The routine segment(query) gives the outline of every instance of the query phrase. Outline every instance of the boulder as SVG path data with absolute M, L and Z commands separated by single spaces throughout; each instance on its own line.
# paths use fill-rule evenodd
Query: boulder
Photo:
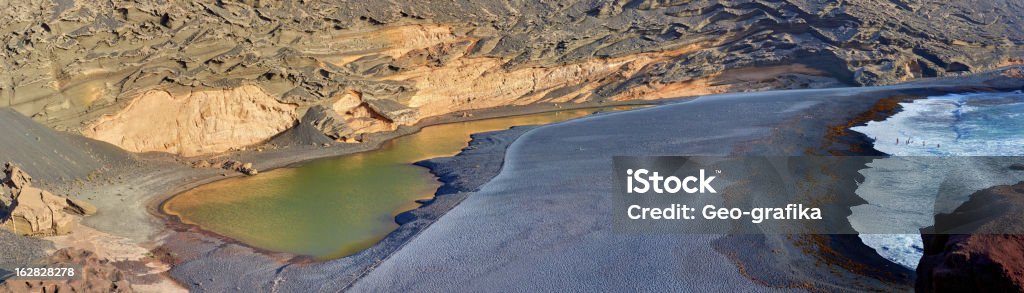
M 250 176 L 258 174 L 258 169 L 254 168 L 252 163 L 243 163 L 239 161 L 235 160 L 228 160 L 222 164 L 222 169 L 234 171 L 242 173 Z
M 91 215 L 97 213 L 97 208 L 93 205 L 83 200 L 70 198 L 66 198 L 67 203 L 69 207 L 64 211 L 75 214 L 80 215 Z
M 1002 75 L 1007 77 L 1014 78 L 1024 78 L 1024 70 L 1018 67 L 1014 68 L 1011 68 L 1003 71 Z
M 4 185 L 11 189 L 15 189 L 31 185 L 32 177 L 30 176 L 19 167 L 10 162 L 7 162 L 4 169 L 5 177 Z
M 24 187 L 17 196 L 16 202 L 4 222 L 4 227 L 9 229 L 16 233 L 26 235 L 59 235 L 69 233 L 74 225 L 74 218 L 64 210 L 69 208 L 66 199 L 41 189 L 33 187 Z
M 318 130 L 331 139 L 336 140 L 352 135 L 355 131 L 347 125 L 344 118 L 332 109 L 319 105 L 310 108 L 301 119 L 300 123 L 309 125 Z
M 207 160 L 199 160 L 191 163 L 191 166 L 194 168 L 210 168 L 214 166 Z
M 57 235 L 69 233 L 73 227 L 75 223 L 73 214 L 95 213 L 95 208 L 81 201 L 76 201 L 55 195 L 45 190 L 32 186 L 32 177 L 18 167 L 11 163 L 6 163 L 4 171 L 5 177 L 1 185 L 10 191 L 10 196 L 4 196 L 5 200 L 0 208 L 0 226 L 19 234 L 26 235 Z

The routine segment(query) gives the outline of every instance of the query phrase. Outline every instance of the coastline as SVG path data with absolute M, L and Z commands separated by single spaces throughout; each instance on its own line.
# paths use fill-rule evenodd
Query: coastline
M 337 143 L 325 148 L 320 146 L 302 146 L 260 152 L 247 150 L 214 155 L 189 158 L 193 160 L 204 159 L 231 159 L 254 162 L 261 172 L 282 168 L 294 168 L 311 161 L 377 150 L 384 144 L 396 138 L 417 133 L 423 128 L 436 125 L 542 113 L 576 109 L 588 109 L 614 106 L 653 105 L 680 99 L 688 99 L 693 97 L 683 97 L 674 99 L 629 101 L 617 103 L 601 103 L 593 102 L 574 104 L 534 104 L 523 106 L 509 106 L 468 111 L 427 118 L 413 126 L 403 126 L 395 131 L 367 134 L 367 141 L 355 144 Z M 219 169 L 212 169 L 217 174 L 202 176 L 204 178 L 179 185 L 174 189 L 152 197 L 146 205 L 147 210 L 157 217 L 178 221 L 181 225 L 192 226 L 191 224 L 180 223 L 176 216 L 164 213 L 163 206 L 171 197 L 203 185 L 230 178 L 246 176 L 240 173 Z M 463 113 L 468 113 L 469 117 L 459 116 Z M 188 168 L 200 172 L 205 171 L 201 169 Z
M 863 244 L 857 234 L 837 234 L 833 235 L 789 235 L 783 238 L 778 235 L 725 235 L 714 242 L 715 249 L 730 259 L 744 276 L 764 286 L 772 288 L 798 288 L 823 291 L 854 288 L 859 285 L 858 276 L 872 278 L 902 289 L 911 289 L 914 272 L 883 259 L 871 248 Z M 826 125 L 823 137 L 823 142 L 817 149 L 805 151 L 805 155 L 847 156 L 887 156 L 873 148 L 873 141 L 867 136 L 848 129 L 871 121 L 882 120 L 901 111 L 900 102 L 927 97 L 931 90 L 894 93 L 876 100 L 863 112 L 846 118 L 845 122 Z M 795 276 L 785 271 L 798 269 L 809 275 L 816 274 L 808 264 L 837 266 L 851 272 L 844 275 L 831 274 L 834 279 L 842 280 L 845 284 L 825 284 L 799 276 Z M 855 160 L 851 164 L 830 167 L 822 171 L 840 178 L 862 178 L 858 172 L 868 161 Z M 865 202 L 855 194 L 845 194 L 836 199 L 844 202 L 848 208 Z M 776 255 L 783 250 L 788 257 L 783 258 Z M 872 291 L 871 287 L 857 289 Z M 852 190 L 851 183 L 845 189 Z M 768 249 L 751 249 L 756 247 L 763 247 Z
M 111 260 L 125 265 L 128 278 L 133 279 L 133 285 L 169 289 L 169 282 L 182 289 L 190 286 L 168 277 L 168 267 L 175 264 L 178 252 L 165 250 L 164 240 L 182 232 L 214 242 L 241 246 L 265 259 L 264 263 L 308 263 L 317 261 L 308 257 L 251 248 L 235 240 L 178 221 L 176 217 L 162 213 L 161 206 L 165 201 L 182 192 L 211 182 L 243 175 L 236 172 L 210 168 L 193 168 L 188 166 L 190 160 L 215 158 L 251 160 L 263 171 L 296 166 L 309 161 L 377 149 L 389 140 L 416 132 L 425 127 L 441 124 L 567 110 L 629 105 L 646 105 L 662 103 L 666 100 L 642 100 L 613 103 L 594 102 L 575 104 L 538 104 L 526 106 L 510 106 L 455 113 L 426 119 L 415 125 L 400 128 L 398 131 L 368 135 L 366 142 L 358 144 L 335 144 L 331 147 L 311 146 L 295 146 L 263 151 L 249 150 L 202 157 L 184 158 L 158 153 L 129 154 L 108 144 L 64 133 L 56 134 L 74 142 L 72 146 L 85 145 L 96 157 L 109 158 L 101 162 L 100 171 L 89 174 L 88 180 L 58 181 L 42 176 L 42 184 L 56 192 L 92 202 L 100 209 L 98 213 L 81 219 L 79 225 L 88 226 L 67 236 L 43 238 L 55 243 L 56 248 L 100 247 L 95 243 L 117 243 L 134 249 L 121 249 L 111 255 Z
M 172 217 L 161 212 L 163 202 L 181 192 L 200 185 L 241 174 L 222 175 L 225 171 L 217 169 L 193 169 L 172 157 L 152 154 L 141 154 L 142 162 L 155 164 L 143 168 L 145 172 L 126 170 L 119 174 L 103 174 L 109 176 L 134 175 L 119 188 L 106 186 L 82 187 L 93 192 L 124 192 L 134 194 L 148 218 L 140 225 L 153 225 L 158 233 L 144 236 L 141 240 L 130 235 L 146 229 L 137 229 L 117 236 L 132 238 L 143 247 L 168 257 L 158 257 L 160 261 L 173 266 L 171 274 L 175 276 L 176 282 L 193 289 L 210 289 L 185 280 L 199 280 L 207 277 L 219 259 L 240 274 L 251 274 L 251 278 L 239 278 L 235 284 L 265 285 L 266 280 L 285 280 L 291 277 L 308 280 L 316 277 L 299 277 L 318 270 L 323 278 L 345 276 L 349 283 L 332 281 L 330 288 L 345 288 L 389 258 L 392 254 L 368 250 L 335 261 L 317 262 L 306 257 L 261 251 L 188 225 L 174 225 Z M 413 133 L 423 127 L 444 123 L 580 108 L 602 107 L 619 104 L 567 104 L 562 109 L 549 105 L 539 105 L 482 110 L 470 117 L 445 116 L 428 119 L 420 124 L 391 133 L 374 135 L 370 142 L 354 146 L 343 145 L 326 148 L 302 147 L 266 152 L 246 151 L 223 155 L 217 157 L 254 161 L 263 170 L 299 165 L 306 161 L 375 149 L 388 140 L 403 135 Z M 877 93 L 888 91 L 961 91 L 985 88 L 986 77 L 962 78 L 960 84 L 949 85 L 947 80 L 925 80 L 892 86 L 742 93 L 707 96 L 700 99 L 729 99 L 739 96 L 770 96 L 791 93 L 806 95 L 832 92 L 844 95 Z M 417 235 L 392 233 L 374 247 L 392 245 L 391 252 L 397 251 Z M 435 220 L 447 211 L 441 202 L 435 202 L 402 214 L 418 213 L 431 216 Z M 196 264 L 182 265 L 182 261 L 202 254 L 211 259 Z M 632 101 L 621 104 L 672 104 L 673 100 Z M 123 186 L 144 183 L 128 192 Z M 104 214 L 87 217 L 85 221 L 102 222 L 99 218 L 89 219 Z M 105 232 L 126 232 L 118 229 L 96 229 Z M 241 261 L 240 254 L 257 253 Z M 231 269 L 213 275 L 231 275 Z M 452 209 L 461 199 L 452 203 L 446 209 Z M 222 289 L 232 289 L 231 283 L 223 285 Z M 351 269 L 367 264 L 362 271 Z M 157 176 L 157 180 L 147 180 L 151 176 Z M 251 270 L 239 269 L 251 266 Z
M 917 292 L 1024 291 L 1024 13 L 1024 1 L 754 1 L 321 1 L 12 1 L 2 13 L 0 95 L 0 292 Z
M 214 263 L 225 263 L 240 262 L 242 267 L 260 267 L 265 269 L 247 271 L 246 275 L 264 275 L 259 277 L 252 276 L 254 280 L 279 278 L 283 280 L 293 276 L 301 275 L 302 279 L 317 280 L 331 279 L 329 288 L 338 289 L 347 288 L 411 239 L 465 199 L 474 189 L 485 183 L 500 171 L 504 158 L 505 148 L 519 135 L 538 126 L 514 126 L 508 130 L 473 134 L 468 146 L 455 156 L 423 160 L 415 164 L 429 169 L 442 184 L 430 200 L 422 201 L 420 207 L 401 213 L 394 218 L 399 226 L 374 245 L 353 255 L 331 260 L 318 260 L 312 257 L 263 250 L 174 219 L 173 225 L 178 233 L 164 240 L 170 243 L 160 247 L 162 251 L 194 251 L 187 253 L 192 256 L 171 261 L 177 265 L 169 272 L 180 282 L 191 285 L 188 289 L 217 291 L 233 289 L 232 284 L 220 284 L 216 287 L 203 287 L 202 282 L 214 269 Z M 453 184 L 459 175 L 458 170 L 472 169 L 471 184 Z M 598 112 L 585 117 L 619 112 Z M 238 284 L 253 284 L 253 280 L 243 281 Z M 211 262 L 211 255 L 218 255 Z M 195 246 L 206 246 L 196 250 Z
M 1002 88 L 978 88 L 913 90 L 900 93 L 879 100 L 865 112 L 844 123 L 829 126 L 825 143 L 816 152 L 836 156 L 891 156 L 874 148 L 875 141 L 867 135 L 851 130 L 852 127 L 864 125 L 871 121 L 882 121 L 903 111 L 902 103 L 930 97 L 956 93 L 973 92 L 1003 92 L 1019 89 L 1011 86 Z M 915 271 L 881 258 L 874 249 L 863 243 L 858 234 L 848 235 L 802 235 L 803 239 L 799 241 L 825 247 L 817 257 L 819 260 L 833 263 L 867 277 L 893 282 L 906 290 L 914 290 Z M 785 269 L 780 267 L 773 270 L 756 270 L 751 267 L 772 267 L 774 263 L 762 261 L 755 256 L 747 256 L 745 260 L 737 256 L 743 251 L 753 251 L 743 245 L 735 245 L 736 242 L 759 242 L 760 246 L 771 247 L 758 235 L 737 235 L 716 243 L 721 251 L 736 261 L 738 267 L 746 276 L 767 286 L 778 288 L 789 287 L 824 290 L 835 290 L 847 287 L 821 288 L 797 282 L 787 284 L 776 272 Z M 863 182 L 863 175 L 858 173 L 856 168 L 834 168 L 828 172 L 839 172 L 838 176 L 854 176 L 858 182 Z M 850 206 L 868 203 L 858 198 L 856 194 L 852 194 Z M 761 250 L 752 250 L 765 255 L 769 258 L 773 257 Z M 770 273 L 755 274 L 750 271 Z M 772 252 L 778 253 L 774 247 Z
M 615 106 L 629 106 L 658 104 L 673 100 L 686 99 L 691 97 L 685 97 L 676 99 L 647 101 L 627 101 L 620 103 L 588 103 L 552 106 L 547 104 L 532 105 L 524 107 L 506 107 L 485 109 L 469 113 L 469 117 L 453 114 L 440 117 L 433 117 L 411 127 L 404 127 L 395 132 L 378 134 L 374 134 L 370 140 L 355 146 L 355 150 L 342 143 L 340 152 L 333 152 L 334 147 L 323 149 L 328 151 L 328 155 L 323 155 L 320 147 L 304 148 L 295 156 L 284 155 L 283 163 L 272 165 L 268 168 L 261 166 L 264 171 L 279 168 L 286 168 L 298 166 L 310 161 L 375 150 L 391 139 L 416 133 L 422 128 L 436 125 L 486 119 L 577 109 L 594 109 Z M 178 194 L 201 185 L 241 175 L 236 173 L 225 176 L 214 175 L 187 185 L 182 185 L 179 190 L 155 197 L 146 205 L 150 213 L 164 221 L 170 233 L 159 237 L 199 238 L 232 246 L 259 254 L 259 258 L 283 264 L 300 264 L 313 265 L 332 262 L 336 260 L 319 260 L 313 257 L 273 251 L 258 248 L 191 224 L 183 223 L 177 216 L 165 213 L 162 205 Z M 378 257 L 399 249 L 402 244 L 431 223 L 435 219 L 459 202 L 453 201 L 442 204 L 434 198 L 428 203 L 423 203 L 417 208 L 402 212 L 394 219 L 400 226 L 379 240 L 374 240 L 375 244 L 359 253 L 341 258 L 368 258 L 363 254 Z M 344 261 L 346 270 L 372 269 L 373 261 Z M 241 154 L 232 154 L 237 160 L 258 160 L 267 158 L 268 153 L 249 152 Z M 172 251 L 181 250 L 173 245 L 160 246 L 154 249 Z M 410 224 L 409 216 L 415 214 L 419 222 Z M 313 155 L 303 150 L 315 150 Z M 179 263 L 183 260 L 176 260 L 172 263 Z M 474 139 L 471 144 L 478 145 Z M 275 154 L 270 153 L 272 161 Z
M 984 90 L 1000 90 L 1008 88 L 996 85 L 969 84 L 948 85 L 944 86 L 933 84 L 917 86 L 900 86 L 852 89 L 835 89 L 816 91 L 790 91 L 783 93 L 762 93 L 762 96 L 770 96 L 780 98 L 786 94 L 794 94 L 806 96 L 824 92 L 840 97 L 835 99 L 847 101 L 846 107 L 841 107 L 842 103 L 823 108 L 826 109 L 845 111 L 846 114 L 833 116 L 805 109 L 799 112 L 815 116 L 814 121 L 807 122 L 804 116 L 793 115 L 795 128 L 785 128 L 795 130 L 788 135 L 774 136 L 766 140 L 758 140 L 741 145 L 737 145 L 735 151 L 742 153 L 746 152 L 765 153 L 789 153 L 804 154 L 809 149 L 825 149 L 822 142 L 826 137 L 827 128 L 813 122 L 820 122 L 821 117 L 828 117 L 837 120 L 825 125 L 834 125 L 842 123 L 847 123 L 872 108 L 876 100 L 891 96 L 921 96 L 939 93 Z M 427 281 L 416 277 L 417 273 L 427 269 L 424 265 L 430 264 L 429 267 L 450 267 L 445 264 L 451 260 L 438 259 L 435 254 L 448 255 L 452 254 L 461 255 L 468 249 L 465 245 L 473 246 L 477 244 L 461 243 L 464 245 L 437 242 L 437 235 L 421 235 L 414 240 L 405 248 L 398 252 L 397 258 L 384 262 L 383 266 L 371 272 L 371 274 L 357 282 L 356 289 L 361 290 L 399 290 L 433 288 L 481 288 L 476 286 L 465 287 L 469 283 L 462 283 L 467 278 L 488 277 L 459 274 L 449 274 L 444 277 L 434 276 Z M 841 240 L 842 236 L 823 239 L 816 239 L 825 247 L 824 254 L 824 264 L 833 266 L 833 268 L 849 269 L 849 274 L 843 280 L 848 283 L 829 286 L 803 286 L 815 282 L 822 282 L 820 276 L 809 274 L 797 276 L 802 282 L 782 287 L 803 288 L 807 289 L 816 288 L 843 288 L 837 285 L 849 285 L 865 290 L 888 288 L 895 284 L 905 288 L 910 288 L 909 275 L 898 275 L 908 271 L 899 271 L 897 267 L 880 257 L 872 250 L 862 244 L 854 247 L 836 247 L 840 244 L 858 244 L 851 241 L 858 237 L 853 234 L 851 239 Z M 541 127 L 530 132 L 514 142 L 507 155 L 514 165 L 518 165 L 514 156 L 516 145 L 523 149 L 539 140 L 535 139 L 526 138 L 531 142 L 522 142 L 524 137 L 535 136 L 537 131 L 546 130 L 565 127 L 569 125 L 586 123 L 595 120 L 589 117 L 552 126 Z M 468 213 L 481 212 L 481 199 L 473 203 L 473 207 L 466 208 L 466 202 L 453 212 L 459 211 L 463 214 L 455 217 L 461 219 L 472 219 L 494 225 L 508 226 L 495 223 L 488 217 L 465 217 L 468 208 L 472 210 Z M 485 191 L 479 191 L 470 199 L 478 199 L 482 196 L 496 200 L 493 194 L 482 195 L 476 194 L 481 192 L 488 193 L 486 189 L 497 181 L 502 186 L 515 180 L 501 177 L 507 175 L 504 169 L 499 176 L 488 183 L 484 186 Z M 798 257 L 790 259 L 783 259 L 783 261 L 792 261 L 798 264 L 803 262 L 797 259 L 811 260 L 803 265 L 794 266 L 808 272 L 816 270 L 813 263 L 820 263 L 818 257 L 805 255 L 804 258 Z M 457 226 L 461 229 L 475 225 L 462 220 L 455 220 L 460 224 L 444 223 L 438 223 L 434 225 L 442 225 L 441 230 L 432 228 L 427 232 L 440 231 L 449 231 Z M 528 211 L 533 209 L 530 204 L 514 201 L 518 203 L 510 207 L 505 204 L 501 206 L 519 211 Z M 511 278 L 519 278 L 518 274 L 524 274 L 532 278 L 545 278 L 541 276 L 532 275 L 528 272 L 516 271 L 516 273 L 507 274 L 497 273 L 487 273 L 503 275 L 502 279 Z M 737 95 L 725 95 L 707 96 L 699 99 L 679 104 L 691 104 L 698 103 L 704 99 L 729 99 Z M 864 275 L 878 277 L 877 282 L 870 284 L 860 284 L 860 277 Z M 413 285 L 408 282 L 395 284 L 395 280 L 400 275 L 407 279 L 420 280 L 420 284 Z M 871 255 L 870 259 L 860 259 L 860 262 L 849 262 L 847 255 Z M 817 134 L 814 139 L 800 139 L 796 137 L 804 137 L 802 131 L 812 131 Z M 496 269 L 486 264 L 472 264 L 468 266 L 484 266 L 474 271 L 488 271 Z M 877 268 L 873 270 L 863 271 L 864 265 L 884 265 L 888 267 Z M 734 270 L 738 267 L 741 271 L 748 267 L 742 263 L 734 265 Z M 785 272 L 784 270 L 754 272 L 755 274 Z M 534 193 L 524 191 L 518 195 L 529 195 L 529 197 L 535 197 Z M 857 203 L 858 198 L 853 198 L 846 199 L 850 204 Z M 462 259 L 477 259 L 473 256 L 456 257 Z M 445 248 L 460 247 L 458 251 L 450 251 Z M 1013 88 L 1021 87 L 1020 82 L 1009 86 Z M 675 106 L 667 106 L 657 107 L 652 109 L 680 106 L 676 104 Z M 443 283 L 429 280 L 445 280 Z M 877 117 L 883 117 L 886 115 L 869 115 Z M 890 109 L 883 114 L 892 114 Z M 450 234 L 446 232 L 437 232 L 443 235 Z M 591 125 L 596 127 L 607 126 L 608 125 Z M 446 216 L 442 221 L 452 219 Z M 548 220 L 535 219 L 534 222 Z M 473 235 L 471 231 L 461 231 Z M 617 115 L 625 115 L 630 112 L 625 112 Z M 562 236 L 549 236 L 557 239 Z M 431 237 L 427 240 L 420 240 L 425 237 Z M 426 253 L 424 249 L 435 252 Z M 517 181 L 528 180 L 524 177 Z M 820 106 L 814 110 L 823 110 Z M 543 137 L 552 137 L 550 133 Z M 528 252 L 522 252 L 529 255 L 534 253 Z M 548 262 L 547 257 L 541 262 Z M 466 263 L 459 262 L 460 267 Z M 530 158 L 531 162 L 538 160 Z M 594 282 L 600 283 L 602 281 L 594 280 Z M 568 131 L 560 134 L 568 134 Z M 852 235 L 846 235 L 847 239 Z M 896 271 L 888 271 L 892 268 Z M 856 148 L 851 145 L 849 148 Z M 864 149 L 857 152 L 864 152 Z M 532 259 L 535 257 L 526 257 Z

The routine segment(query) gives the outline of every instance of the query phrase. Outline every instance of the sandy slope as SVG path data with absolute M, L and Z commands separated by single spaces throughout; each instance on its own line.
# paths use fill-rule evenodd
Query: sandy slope
M 83 177 L 109 164 L 123 163 L 129 160 L 129 156 L 124 152 L 113 146 L 56 131 L 38 123 L 11 108 L 2 107 L 0 113 L 0 162 L 12 161 L 17 163 L 38 180 L 52 184 Z

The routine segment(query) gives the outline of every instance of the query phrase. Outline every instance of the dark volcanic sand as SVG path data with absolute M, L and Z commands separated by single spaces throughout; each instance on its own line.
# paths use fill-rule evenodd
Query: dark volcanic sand
M 803 289 L 886 291 L 911 289 L 912 273 L 877 256 L 854 235 L 818 236 L 781 236 L 777 235 L 724 238 L 718 235 L 623 235 L 610 229 L 610 158 L 614 155 L 784 155 L 829 154 L 837 148 L 828 126 L 844 125 L 869 111 L 880 99 L 896 96 L 921 96 L 986 88 L 903 86 L 886 88 L 809 90 L 709 96 L 682 103 L 582 119 L 545 126 L 526 133 L 509 147 L 506 163 L 500 174 L 356 283 L 355 291 L 454 290 L 586 290 L 765 290 L 771 287 Z M 854 205 L 863 202 L 852 194 L 834 199 Z M 837 175 L 856 174 L 856 168 L 833 170 Z M 850 149 L 864 144 L 847 144 Z
M 880 99 L 892 96 L 922 95 L 964 91 L 1021 88 L 1021 81 L 985 75 L 964 78 L 931 80 L 895 86 L 771 92 L 706 96 L 691 102 L 582 119 L 538 128 L 511 145 L 506 168 L 492 181 L 506 144 L 526 128 L 474 137 L 473 145 L 457 157 L 426 162 L 447 184 L 438 191 L 439 199 L 423 208 L 399 216 L 398 221 L 406 223 L 379 244 L 354 256 L 318 263 L 289 255 L 260 253 L 242 245 L 185 227 L 165 240 L 170 259 L 175 265 L 170 275 L 194 291 L 269 290 L 332 291 L 351 287 L 357 291 L 525 289 L 723 289 L 764 290 L 771 286 L 832 289 L 841 288 L 883 289 L 910 288 L 906 278 L 867 279 L 849 271 L 860 263 L 836 264 L 844 256 L 861 255 L 866 247 L 857 243 L 850 250 L 834 244 L 835 239 L 810 239 L 830 244 L 840 256 L 825 260 L 793 248 L 795 242 L 779 238 L 758 242 L 755 251 L 746 246 L 734 254 L 718 235 L 623 236 L 610 233 L 607 212 L 610 154 L 798 154 L 837 149 L 826 137 L 827 126 L 842 125 L 868 110 Z M 483 182 L 489 182 L 458 206 L 470 191 Z M 826 268 L 835 270 L 828 275 L 807 272 Z M 786 252 L 778 255 L 758 256 L 766 251 Z M 749 259 L 762 260 L 761 266 Z M 793 269 L 780 274 L 778 269 Z
M 703 97 L 696 101 L 617 115 L 603 116 L 539 128 L 514 144 L 508 157 L 513 165 L 528 169 L 541 162 L 559 167 L 535 171 L 566 171 L 574 181 L 559 182 L 558 189 L 574 189 L 566 194 L 529 191 L 539 186 L 517 186 L 516 182 L 549 182 L 557 178 L 538 172 L 508 171 L 489 184 L 502 165 L 506 146 L 528 128 L 477 136 L 473 146 L 454 159 L 439 159 L 427 164 L 447 183 L 433 203 L 399 217 L 404 225 L 375 247 L 350 257 L 319 263 L 298 256 L 261 252 L 171 221 L 171 232 L 145 208 L 154 208 L 163 198 L 192 186 L 221 178 L 222 169 L 191 169 L 170 157 L 150 154 L 131 155 L 106 144 L 46 129 L 11 111 L 0 113 L 0 121 L 6 122 L 0 156 L 20 163 L 47 187 L 60 194 L 71 193 L 93 202 L 101 211 L 83 222 L 103 232 L 162 245 L 152 254 L 175 265 L 171 275 L 195 291 L 317 290 L 332 291 L 349 287 L 365 275 L 357 289 L 495 289 L 504 284 L 552 290 L 558 284 L 634 290 L 633 284 L 646 283 L 649 289 L 709 286 L 713 289 L 764 289 L 761 285 L 798 287 L 839 288 L 847 284 L 822 283 L 822 275 L 805 273 L 818 258 L 799 254 L 792 245 L 774 238 L 755 243 L 756 251 L 735 241 L 714 237 L 626 237 L 609 234 L 604 225 L 606 172 L 610 171 L 601 154 L 613 150 L 620 154 L 803 154 L 835 149 L 824 133 L 829 126 L 840 125 L 871 107 L 879 99 L 889 96 L 1023 88 L 1020 79 L 998 77 L 998 72 L 965 77 L 925 80 L 896 86 L 718 95 Z M 296 145 L 289 148 L 234 153 L 228 156 L 255 163 L 262 168 L 279 167 L 305 160 L 371 149 L 384 140 L 417 130 L 413 127 L 371 138 L 369 143 L 324 148 Z M 553 109 L 550 104 L 477 111 L 474 119 Z M 663 260 L 658 254 L 697 260 L 689 267 L 646 261 Z M 33 246 L 25 237 L 0 232 L 0 242 Z M 41 250 L 15 249 L 10 255 L 28 260 L 40 257 Z M 827 277 L 844 282 L 860 275 L 843 273 L 846 268 L 856 269 L 856 262 Z M 856 249 L 833 249 L 840 256 L 861 255 L 863 246 L 851 245 Z M 884 284 L 903 284 L 899 276 L 885 277 L 889 281 L 858 285 L 869 288 Z M 423 125 L 467 119 L 447 116 L 428 120 Z M 818 243 L 852 243 L 836 238 L 802 240 Z M 569 208 L 579 211 L 571 216 L 546 217 Z M 454 206 L 482 185 L 466 205 Z M 425 229 L 447 211 L 454 209 L 452 215 Z M 757 256 L 768 251 L 786 252 L 784 256 Z M 97 181 L 86 181 L 95 170 L 100 170 Z M 510 188 L 518 188 L 512 196 L 500 196 Z M 60 182 L 63 175 L 71 182 Z
M 498 173 L 502 165 L 506 147 L 520 135 L 535 126 L 523 126 L 504 131 L 474 134 L 469 146 L 457 156 L 420 161 L 416 164 L 430 168 L 443 184 L 437 192 L 435 197 L 420 208 L 398 215 L 396 221 L 402 225 L 379 243 L 368 249 L 354 255 L 339 259 L 318 263 L 303 257 L 293 258 L 289 255 L 262 253 L 227 239 L 219 239 L 206 233 L 179 233 L 174 237 L 168 238 L 165 248 L 176 252 L 178 264 L 171 271 L 171 276 L 193 290 L 217 292 L 234 290 L 234 288 L 253 289 L 285 288 L 295 290 L 302 288 L 314 288 L 324 291 L 338 291 L 348 286 L 445 213 Z M 295 264 L 284 264 L 290 261 Z

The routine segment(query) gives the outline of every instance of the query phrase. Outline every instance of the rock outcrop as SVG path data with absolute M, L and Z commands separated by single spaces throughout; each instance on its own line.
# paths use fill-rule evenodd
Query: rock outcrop
M 323 105 L 337 112 L 354 134 L 385 131 L 435 115 L 505 105 L 662 98 L 732 91 L 884 84 L 925 77 L 954 75 L 1022 63 L 1024 36 L 1019 1 L 959 1 L 938 5 L 909 1 L 835 0 L 735 1 L 457 1 L 449 5 L 410 1 L 303 1 L 221 1 L 212 3 L 86 0 L 73 2 L 17 1 L 0 13 L 1 62 L 8 73 L 0 77 L 0 102 L 57 129 L 77 131 L 134 152 L 157 151 L 189 155 L 210 154 L 259 143 L 293 125 L 301 110 Z
M 228 160 L 221 162 L 219 162 L 202 159 L 188 163 L 193 168 L 211 168 L 220 169 L 237 172 L 252 176 L 252 175 L 256 175 L 260 172 L 254 167 L 252 163 L 245 163 L 235 160 Z
M 83 133 L 87 137 L 111 143 L 133 152 L 161 151 L 190 156 L 221 152 L 262 142 L 292 126 L 297 116 L 295 105 L 282 103 L 269 96 L 259 87 L 247 85 L 225 90 L 208 90 L 176 95 L 160 90 L 150 91 L 135 99 L 122 111 L 103 117 L 86 128 Z
M 343 141 L 353 140 L 360 141 L 361 137 L 353 137 L 355 130 L 350 127 L 342 116 L 334 110 L 323 106 L 318 105 L 309 109 L 299 122 L 302 124 L 307 124 L 308 126 L 318 130 L 324 135 L 331 139 Z
M 239 172 L 251 176 L 258 174 L 258 170 L 254 168 L 252 163 L 243 163 L 239 161 L 233 160 L 229 160 L 221 164 L 221 168 L 227 170 Z
M 74 219 L 74 215 L 82 215 L 96 212 L 95 208 L 84 202 L 57 196 L 45 190 L 32 186 L 32 178 L 25 172 L 11 163 L 6 163 L 4 171 L 4 177 L 0 191 L 0 226 L 13 232 L 24 235 L 57 235 L 69 233 L 76 223 Z
M 936 226 L 922 230 L 924 254 L 917 268 L 917 279 L 915 288 L 917 292 L 1024 292 L 1024 226 L 1021 217 L 1024 212 L 1024 182 L 1009 186 L 998 186 L 977 192 L 966 202 L 949 214 L 941 214 L 936 217 Z M 930 234 L 939 231 L 946 234 Z
M 347 94 L 329 107 L 319 105 L 311 107 L 299 121 L 300 126 L 318 130 L 323 135 L 334 141 L 343 142 L 361 142 L 363 134 L 395 130 L 397 126 L 393 119 L 408 119 L 401 116 L 393 117 L 386 117 L 377 113 L 387 113 L 384 111 L 374 110 L 370 103 L 364 102 L 358 99 L 355 94 Z

